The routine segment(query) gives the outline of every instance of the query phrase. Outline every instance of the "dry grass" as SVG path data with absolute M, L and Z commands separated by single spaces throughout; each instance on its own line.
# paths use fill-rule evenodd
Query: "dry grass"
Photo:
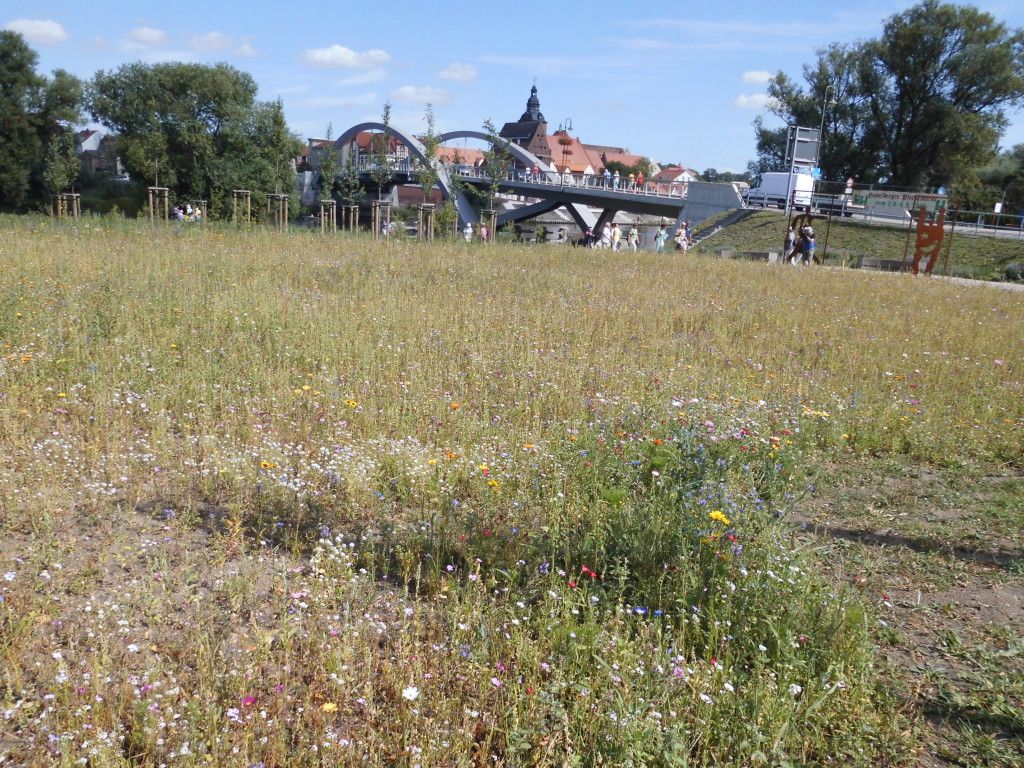
M 43 748 L 56 764 L 137 765 L 498 764 L 770 764 L 840 759 L 859 766 L 911 761 L 910 735 L 873 676 L 869 616 L 858 601 L 817 579 L 775 521 L 804 490 L 802 468 L 809 460 L 881 453 L 950 464 L 1019 464 L 1024 424 L 1020 299 L 1016 295 L 899 277 L 770 268 L 691 257 L 497 246 L 375 244 L 367 240 L 184 229 L 32 229 L 15 225 L 4 237 L 0 294 L 0 416 L 3 597 L 0 754 L 26 762 Z

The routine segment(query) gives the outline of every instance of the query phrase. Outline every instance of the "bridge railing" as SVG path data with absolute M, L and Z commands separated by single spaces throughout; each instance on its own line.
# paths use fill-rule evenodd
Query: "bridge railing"
M 582 189 L 599 190 L 644 197 L 687 199 L 688 185 L 684 182 L 655 182 L 645 181 L 642 185 L 626 180 L 605 179 L 602 175 L 562 173 L 555 171 L 533 173 L 531 169 L 509 169 L 505 175 L 504 181 L 519 182 L 559 188 L 574 187 Z M 490 183 L 492 177 L 485 169 L 466 164 L 447 164 L 450 176 Z M 417 164 L 409 159 L 403 158 L 387 162 L 387 167 L 394 173 L 416 176 Z M 357 170 L 369 172 L 379 166 L 375 157 L 360 157 L 355 164 Z
M 644 182 L 640 184 L 621 181 L 616 182 L 614 178 L 606 180 L 603 176 L 594 174 L 562 173 L 555 171 L 540 171 L 535 174 L 529 169 L 509 169 L 505 175 L 505 181 L 520 182 L 555 187 L 577 187 L 583 189 L 605 190 L 625 194 L 685 199 L 687 195 L 687 183 Z M 485 170 L 471 166 L 449 165 L 449 172 L 461 178 L 470 178 L 484 181 L 492 178 Z

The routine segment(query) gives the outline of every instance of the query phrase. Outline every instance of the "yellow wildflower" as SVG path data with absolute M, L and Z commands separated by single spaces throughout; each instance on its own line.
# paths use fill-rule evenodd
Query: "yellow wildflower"
M 722 511 L 718 510 L 714 510 L 709 514 L 709 518 L 714 521 L 718 522 L 724 525 L 729 525 L 731 521 Z

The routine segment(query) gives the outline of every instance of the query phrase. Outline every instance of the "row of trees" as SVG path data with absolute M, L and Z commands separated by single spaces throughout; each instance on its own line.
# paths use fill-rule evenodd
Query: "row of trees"
M 0 209 L 17 210 L 45 205 L 53 193 L 68 189 L 80 173 L 72 126 L 81 123 L 86 113 L 116 134 L 117 153 L 133 180 L 169 187 L 177 199 L 207 199 L 214 214 L 225 214 L 231 206 L 231 189 L 293 191 L 296 180 L 292 161 L 301 150 L 302 141 L 288 130 L 281 101 L 256 101 L 257 85 L 251 76 L 223 63 L 211 66 L 185 63 L 127 64 L 114 71 L 100 71 L 86 84 L 62 70 L 48 78 L 36 73 L 38 57 L 17 33 L 3 30 L 0 34 L 0 146 Z
M 774 104 L 771 111 L 785 123 L 813 127 L 820 126 L 824 109 L 823 143 L 820 163 L 825 178 L 836 182 L 851 177 L 865 183 L 884 183 L 901 187 L 973 186 L 980 182 L 980 172 L 996 155 L 998 141 L 1007 123 L 1007 111 L 1024 103 L 1024 31 L 1009 29 L 990 15 L 972 7 L 925 0 L 887 20 L 879 38 L 850 45 L 833 44 L 818 52 L 814 63 L 804 66 L 802 85 L 779 71 L 767 85 Z M 770 128 L 759 117 L 755 122 L 757 158 L 749 167 L 752 173 L 784 169 L 786 127 Z

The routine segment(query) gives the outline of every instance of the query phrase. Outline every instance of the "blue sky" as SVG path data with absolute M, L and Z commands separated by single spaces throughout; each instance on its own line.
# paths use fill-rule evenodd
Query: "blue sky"
M 763 109 L 765 78 L 780 69 L 797 78 L 820 46 L 877 36 L 884 18 L 913 4 L 894 0 L 859 0 L 849 3 L 793 2 L 559 2 L 469 3 L 339 2 L 286 4 L 228 0 L 213 3 L 5 0 L 0 8 L 0 26 L 20 30 L 39 53 L 43 71 L 64 68 L 81 77 L 131 61 L 225 61 L 255 76 L 262 99 L 282 98 L 291 128 L 304 137 L 323 136 L 330 122 L 335 135 L 356 122 L 378 118 L 385 100 L 393 104 L 393 125 L 422 131 L 425 103 L 433 103 L 439 129 L 478 128 L 486 117 L 500 123 L 519 118 L 536 75 L 542 109 L 552 130 L 568 117 L 582 141 L 626 147 L 661 162 L 681 162 L 696 169 L 742 170 L 754 154 L 752 120 Z M 1024 1 L 995 0 L 977 4 L 1014 28 L 1024 26 Z M 1002 143 L 1005 147 L 1024 142 L 1024 113 L 1016 112 Z

